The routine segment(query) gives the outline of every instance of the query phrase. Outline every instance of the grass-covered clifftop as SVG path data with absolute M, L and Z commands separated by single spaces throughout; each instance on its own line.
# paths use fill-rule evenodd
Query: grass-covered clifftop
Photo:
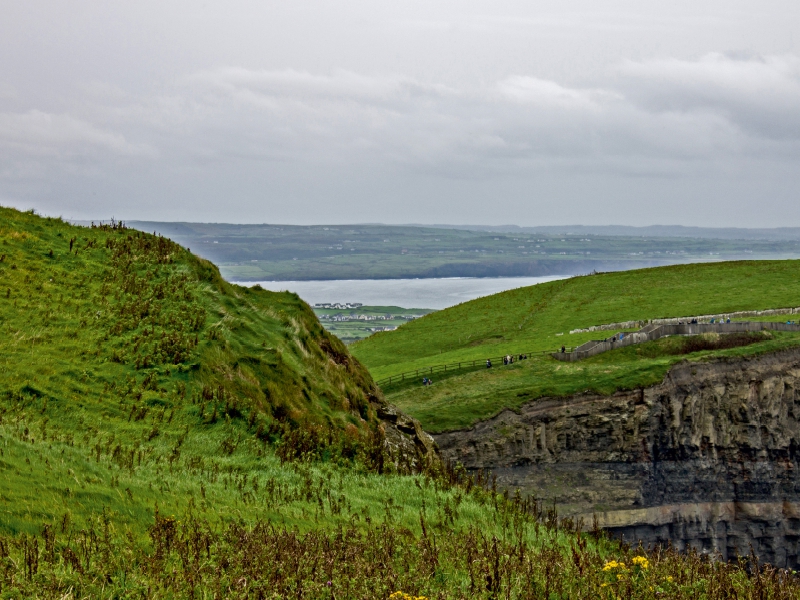
M 376 379 L 430 365 L 484 360 L 488 356 L 557 350 L 562 344 L 572 348 L 592 339 L 604 338 L 614 332 L 568 333 L 574 329 L 618 322 L 800 306 L 800 261 L 750 261 L 708 264 L 693 264 L 584 276 L 521 288 L 473 300 L 408 323 L 395 331 L 378 333 L 349 347 Z M 386 387 L 387 398 L 414 416 L 430 431 L 457 429 L 544 395 L 563 396 L 589 389 L 602 393 L 659 382 L 674 361 L 702 358 L 706 356 L 769 351 L 800 343 L 797 334 L 776 334 L 759 343 L 736 349 L 685 354 L 665 352 L 640 347 L 606 353 L 574 364 L 564 364 L 542 355 L 505 367 L 435 378 L 435 386 L 423 388 L 417 383 Z
M 224 413 L 248 416 L 267 428 L 275 421 L 320 421 L 359 425 L 367 417 L 368 396 L 374 392 L 368 373 L 354 360 L 336 338 L 326 334 L 311 310 L 295 295 L 229 285 L 220 278 L 217 268 L 167 239 L 116 226 L 85 228 L 4 208 L 0 210 L 0 347 L 6 367 L 0 374 L 0 387 L 5 393 L 32 396 L 71 410 L 120 395 L 145 410 L 170 409 L 193 403 L 221 419 Z
M 337 340 L 326 334 L 308 307 L 295 296 L 227 285 L 215 268 L 166 239 L 115 227 L 83 228 L 0 207 L 0 598 L 122 599 L 231 598 L 540 598 L 653 597 L 654 591 L 676 598 L 693 598 L 700 594 L 796 597 L 799 587 L 791 576 L 768 568 L 751 577 L 745 569 L 666 552 L 651 556 L 581 532 L 542 513 L 534 502 L 494 491 L 491 483 L 439 465 L 424 474 L 403 474 L 374 460 L 384 455 L 369 398 L 377 392 L 368 374 Z

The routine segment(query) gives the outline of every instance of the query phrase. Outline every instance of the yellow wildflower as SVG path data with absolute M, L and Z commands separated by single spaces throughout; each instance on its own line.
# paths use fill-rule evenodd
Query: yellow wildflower
M 404 592 L 400 591 L 396 591 L 389 596 L 389 600 L 428 600 L 427 597 L 421 596 L 413 596 Z
M 647 570 L 649 567 L 649 560 L 645 557 L 641 556 L 637 556 L 632 559 L 633 564 L 637 566 L 643 570 Z
M 611 560 L 604 565 L 603 571 L 609 571 L 617 569 L 622 570 L 627 570 L 626 566 L 624 562 L 619 562 L 615 560 Z

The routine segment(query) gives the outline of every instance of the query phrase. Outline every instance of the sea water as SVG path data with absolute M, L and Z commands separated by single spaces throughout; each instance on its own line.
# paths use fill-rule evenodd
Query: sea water
M 517 288 L 565 278 L 567 276 L 544 276 L 540 277 L 462 278 L 392 279 L 375 280 L 277 281 L 240 282 L 240 285 L 252 286 L 257 284 L 266 289 L 274 291 L 291 291 L 297 293 L 301 298 L 312 306 L 317 303 L 349 302 L 375 306 L 397 306 L 405 308 L 417 308 L 442 309 L 483 296 Z

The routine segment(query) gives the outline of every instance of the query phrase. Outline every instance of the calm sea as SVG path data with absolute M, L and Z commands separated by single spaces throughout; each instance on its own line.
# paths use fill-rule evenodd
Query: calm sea
M 241 285 L 253 285 L 257 284 L 266 289 L 276 291 L 293 291 L 309 304 L 329 302 L 357 302 L 365 305 L 394 306 L 413 308 L 443 309 L 476 298 L 512 289 L 565 278 L 560 276 L 540 277 L 478 278 L 441 278 L 417 279 L 303 281 L 266 281 L 241 283 Z

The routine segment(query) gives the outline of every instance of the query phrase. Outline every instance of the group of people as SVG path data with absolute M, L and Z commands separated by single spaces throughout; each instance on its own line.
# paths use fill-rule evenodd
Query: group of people
M 425 377 L 424 377 L 422 381 L 422 382 L 424 386 L 428 386 L 432 385 L 432 379 Z
M 517 358 L 513 355 L 507 355 L 503 357 L 503 364 L 508 365 L 512 364 L 516 360 L 523 360 L 528 359 L 528 354 L 519 354 Z M 486 368 L 492 368 L 492 364 L 491 359 L 486 359 Z
M 513 363 L 515 361 L 515 357 L 512 355 L 507 355 L 503 358 L 504 364 L 504 365 L 508 365 Z M 524 354 L 520 354 L 516 360 L 523 360 L 529 358 Z

